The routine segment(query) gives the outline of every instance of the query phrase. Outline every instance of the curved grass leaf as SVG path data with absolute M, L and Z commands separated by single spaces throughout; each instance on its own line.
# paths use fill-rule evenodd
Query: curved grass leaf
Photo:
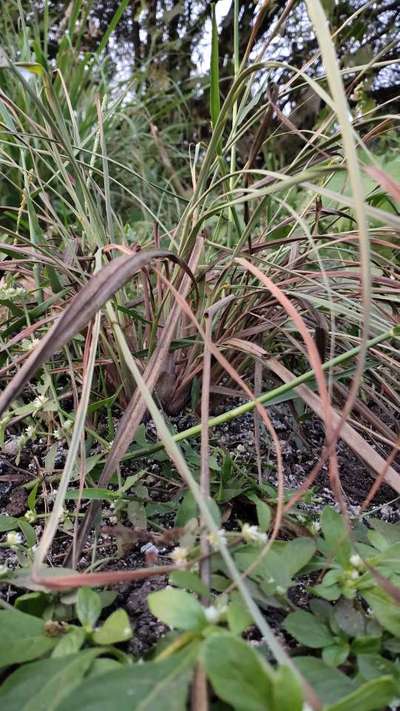
M 17 373 L 0 397 L 0 414 L 6 409 L 21 391 L 27 381 L 32 377 L 39 367 L 66 344 L 73 336 L 81 331 L 101 308 L 132 275 L 156 258 L 162 259 L 167 258 L 171 259 L 187 269 L 180 260 L 167 250 L 151 250 L 126 257 L 120 257 L 112 261 L 95 274 L 72 300 L 61 316 Z

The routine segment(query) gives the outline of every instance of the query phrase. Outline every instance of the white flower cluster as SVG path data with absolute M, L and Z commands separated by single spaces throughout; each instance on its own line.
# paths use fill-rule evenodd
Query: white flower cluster
M 190 552 L 188 548 L 183 546 L 178 546 L 171 552 L 170 557 L 178 566 L 180 565 L 184 566 L 187 562 L 187 559 Z
M 226 533 L 222 528 L 216 532 L 212 532 L 208 534 L 207 539 L 210 544 L 212 549 L 216 551 L 220 549 L 221 545 L 223 545 L 227 543 Z
M 24 299 L 27 297 L 27 293 L 25 289 L 21 287 L 7 287 L 5 286 L 0 288 L 0 300 L 9 300 L 16 301 Z
M 204 614 L 206 618 L 208 623 L 212 624 L 216 624 L 220 621 L 222 616 L 226 614 L 227 610 L 228 610 L 227 605 L 223 605 L 217 606 L 211 605 L 208 607 L 204 608 Z
M 23 538 L 21 533 L 14 531 L 12 531 L 7 534 L 6 543 L 8 543 L 6 544 L 12 548 L 22 543 Z
M 35 338 L 31 339 L 23 339 L 20 343 L 20 347 L 23 351 L 28 352 L 35 348 L 36 346 L 40 341 L 39 339 Z
M 34 399 L 33 404 L 33 410 L 34 414 L 40 410 L 47 401 L 48 398 L 44 395 L 39 395 Z
M 242 538 L 248 543 L 264 544 L 267 540 L 267 534 L 259 530 L 258 526 L 252 525 L 245 523 L 242 527 L 241 534 Z

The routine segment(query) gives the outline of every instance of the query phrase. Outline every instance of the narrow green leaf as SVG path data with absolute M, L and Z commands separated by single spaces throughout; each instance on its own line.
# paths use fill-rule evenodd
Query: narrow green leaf
M 176 586 L 180 588 L 184 588 L 189 591 L 197 594 L 206 596 L 208 593 L 208 589 L 207 587 L 196 573 L 189 571 L 181 570 L 177 570 L 172 573 L 170 577 L 171 584 Z
M 348 532 L 344 518 L 330 506 L 326 506 L 323 511 L 321 517 L 321 529 L 330 554 L 335 557 L 338 562 L 345 566 L 348 562 L 351 554 L 351 544 Z
M 220 98 L 219 75 L 219 47 L 218 30 L 215 12 L 215 4 L 211 4 L 212 24 L 211 51 L 210 84 L 210 112 L 212 125 L 214 129 L 220 113 Z

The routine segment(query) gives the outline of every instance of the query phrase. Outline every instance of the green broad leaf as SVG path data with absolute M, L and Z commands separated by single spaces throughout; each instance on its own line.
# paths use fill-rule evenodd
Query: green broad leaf
M 147 529 L 147 519 L 145 507 L 142 501 L 133 500 L 129 502 L 127 509 L 127 515 L 129 520 L 135 528 L 143 529 Z
M 327 707 L 325 711 L 381 711 L 396 697 L 396 686 L 391 676 L 384 676 L 367 682 L 350 694 L 338 702 Z
M 285 592 L 291 584 L 291 578 L 287 563 L 282 554 L 282 548 L 279 552 L 273 547 L 261 561 L 260 563 L 250 575 L 252 579 L 263 580 L 263 587 L 268 586 L 265 590 L 266 594 L 272 594 L 276 587 L 281 587 Z M 260 547 L 248 545 L 240 549 L 235 554 L 235 561 L 242 573 L 260 556 Z
M 256 508 L 258 523 L 260 530 L 266 533 L 269 529 L 272 515 L 270 506 L 260 499 L 258 497 L 256 503 Z
M 326 506 L 323 511 L 321 517 L 321 529 L 325 539 L 325 542 L 328 547 L 329 551 L 342 566 L 348 563 L 351 553 L 351 543 L 344 518 L 330 506 Z
M 235 635 L 239 635 L 253 623 L 253 619 L 248 609 L 244 604 L 239 594 L 232 595 L 231 600 L 228 606 L 227 619 L 230 631 Z
M 186 491 L 178 508 L 175 519 L 175 527 L 184 527 L 188 522 L 190 520 L 197 517 L 198 514 L 197 505 L 192 494 L 190 490 Z
M 170 580 L 171 584 L 177 587 L 186 589 L 191 592 L 201 596 L 206 596 L 208 593 L 208 589 L 197 574 L 190 571 L 178 570 L 173 572 L 170 576 Z
M 377 588 L 363 592 L 363 596 L 373 611 L 380 624 L 393 635 L 396 637 L 400 637 L 400 608 L 384 591 Z
M 17 598 L 14 605 L 16 609 L 33 616 L 37 617 L 41 617 L 49 602 L 49 598 L 44 592 L 30 592 L 22 595 Z
M 252 493 L 247 495 L 250 500 L 255 504 L 256 508 L 258 523 L 260 530 L 264 532 L 268 531 L 270 525 L 271 519 L 271 510 L 270 506 L 261 499 L 256 495 L 256 494 Z
M 350 637 L 358 638 L 365 634 L 365 619 L 361 611 L 355 608 L 353 601 L 342 599 L 333 607 L 333 618 L 341 630 Z
M 322 620 L 328 623 L 331 617 L 333 608 L 327 601 L 317 598 L 313 598 L 309 603 L 309 607 L 312 613 Z
M 201 630 L 207 623 L 203 608 L 194 596 L 183 590 L 168 587 L 162 590 L 152 593 L 148 596 L 148 605 L 150 610 L 153 615 L 172 628 L 182 630 Z
M 318 696 L 327 704 L 336 702 L 343 697 L 351 693 L 357 688 L 357 684 L 343 673 L 337 669 L 328 667 L 322 660 L 308 656 L 306 657 L 296 657 L 296 666 L 315 691 Z
M 98 594 L 89 587 L 79 588 L 76 605 L 76 613 L 81 625 L 90 629 L 93 629 L 100 615 L 102 608 L 101 600 Z
M 299 537 L 288 542 L 285 546 L 283 553 L 284 560 L 291 578 L 299 571 L 308 564 L 316 551 L 316 547 L 315 543 L 311 538 Z
M 186 711 L 189 688 L 198 651 L 198 645 L 193 645 L 163 661 L 135 664 L 117 671 L 114 670 L 101 676 L 97 675 L 85 681 L 66 698 L 56 711 L 159 711 Z
M 33 660 L 39 658 L 51 650 L 58 639 L 46 635 L 43 620 L 16 610 L 6 610 L 0 610 L 0 668 L 11 665 Z
M 205 501 L 216 526 L 220 528 L 222 523 L 221 514 L 220 510 L 217 504 L 212 497 L 208 497 Z
M 108 658 L 99 658 L 95 659 L 88 672 L 86 676 L 87 679 L 97 676 L 102 676 L 110 672 L 119 671 L 124 668 L 124 665 L 114 659 Z
M 322 653 L 322 658 L 325 663 L 330 667 L 337 667 L 344 663 L 348 656 L 350 651 L 350 647 L 348 643 L 344 640 L 340 640 L 329 646 L 323 648 Z
M 14 517 L 5 515 L 3 514 L 4 515 L 0 515 L 0 533 L 1 533 L 17 529 L 19 523 L 19 519 Z
M 302 711 L 303 707 L 303 693 L 301 683 L 298 676 L 287 666 L 280 666 L 275 673 L 274 677 L 273 692 L 273 704 L 274 711 Z
M 353 640 L 351 647 L 352 654 L 357 655 L 370 655 L 378 653 L 381 649 L 382 643 L 382 638 L 381 634 L 378 636 L 373 636 L 371 635 L 359 637 Z M 400 641 L 393 638 L 389 641 L 395 645 L 398 644 L 398 648 L 393 650 L 396 655 L 400 650 Z M 385 641 L 385 650 L 393 651 L 386 646 L 389 640 Z
M 111 590 L 101 590 L 98 594 L 100 598 L 101 602 L 102 608 L 103 609 L 109 606 L 114 602 L 118 595 L 117 591 Z
M 93 633 L 93 640 L 96 644 L 103 645 L 112 645 L 130 639 L 133 635 L 128 615 L 124 609 L 118 609 L 111 614 L 100 628 Z
M 283 626 L 289 633 L 293 637 L 300 643 L 311 648 L 320 648 L 328 646 L 332 644 L 334 640 L 332 635 L 328 627 L 311 613 L 305 611 L 299 610 L 288 615 L 285 620 Z
M 400 671 L 396 665 L 392 662 L 378 654 L 359 654 L 357 658 L 358 670 L 364 679 L 369 680 L 389 675 L 396 678 L 399 692 L 400 680 Z
M 369 530 L 367 535 L 370 542 L 378 551 L 385 551 L 390 545 L 388 541 L 384 535 L 380 531 L 374 530 Z
M 84 652 L 60 659 L 47 659 L 22 666 L 9 676 L 0 688 L 0 704 L 3 709 L 9 711 L 54 711 L 59 708 L 59 704 L 78 686 L 95 658 L 99 654 L 99 650 L 91 649 Z
M 273 675 L 268 665 L 256 651 L 242 640 L 228 633 L 220 634 L 216 633 L 210 636 L 205 642 L 202 648 L 201 655 L 206 673 L 218 697 L 239 711 L 266 711 L 273 708 Z
M 318 595 L 324 599 L 328 601 L 335 601 L 339 599 L 341 595 L 341 591 L 340 587 L 336 584 L 328 584 L 322 583 L 316 585 L 312 587 L 312 592 Z
M 80 627 L 74 627 L 61 637 L 58 643 L 54 648 L 51 655 L 52 658 L 63 657 L 78 653 L 85 642 L 86 635 L 84 629 Z

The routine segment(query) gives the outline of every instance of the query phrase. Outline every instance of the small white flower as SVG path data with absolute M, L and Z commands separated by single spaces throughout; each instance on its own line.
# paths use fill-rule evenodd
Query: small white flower
M 361 558 L 357 553 L 351 555 L 350 560 L 351 565 L 355 568 L 359 568 L 363 567 L 363 562 Z
M 46 402 L 48 398 L 44 395 L 38 395 L 33 402 L 34 413 L 41 409 Z
M 23 339 L 20 344 L 20 347 L 23 351 L 28 352 L 35 348 L 36 346 L 40 341 L 39 339 L 35 338 L 34 338 L 30 340 L 28 339 Z
M 358 571 L 356 570 L 352 570 L 350 574 L 350 576 L 352 580 L 356 580 L 359 576 L 360 575 Z
M 227 540 L 225 530 L 221 529 L 216 532 L 212 532 L 208 534 L 207 539 L 211 546 L 215 550 L 219 550 L 221 544 L 226 544 Z
M 63 432 L 61 428 L 56 428 L 53 433 L 54 438 L 58 440 L 62 440 L 63 438 Z
M 24 517 L 28 523 L 32 524 L 33 523 L 36 521 L 37 517 L 35 512 L 31 510 L 29 510 L 25 513 Z
M 179 546 L 178 546 L 174 548 L 174 549 L 170 554 L 170 558 L 178 565 L 182 565 L 186 563 L 190 551 L 187 547 Z
M 261 544 L 266 543 L 267 539 L 267 534 L 259 530 L 258 526 L 252 525 L 245 523 L 242 527 L 241 535 L 244 540 L 248 543 L 257 543 Z
M 321 526 L 319 521 L 313 521 L 310 526 L 310 532 L 314 535 L 316 535 L 320 530 Z
M 17 300 L 27 296 L 27 293 L 25 289 L 20 287 L 14 288 L 16 287 L 2 287 L 0 290 L 0 300 L 10 300 L 17 301 Z
M 22 534 L 15 531 L 10 531 L 7 535 L 6 543 L 11 547 L 15 546 L 22 543 Z
M 31 439 L 34 437 L 35 433 L 35 428 L 32 426 L 34 425 L 30 425 L 26 428 L 25 432 L 25 436 L 29 439 Z
M 210 606 L 204 609 L 204 611 L 205 617 L 210 624 L 216 624 L 219 620 L 221 616 L 221 612 L 217 607 L 213 606 Z

